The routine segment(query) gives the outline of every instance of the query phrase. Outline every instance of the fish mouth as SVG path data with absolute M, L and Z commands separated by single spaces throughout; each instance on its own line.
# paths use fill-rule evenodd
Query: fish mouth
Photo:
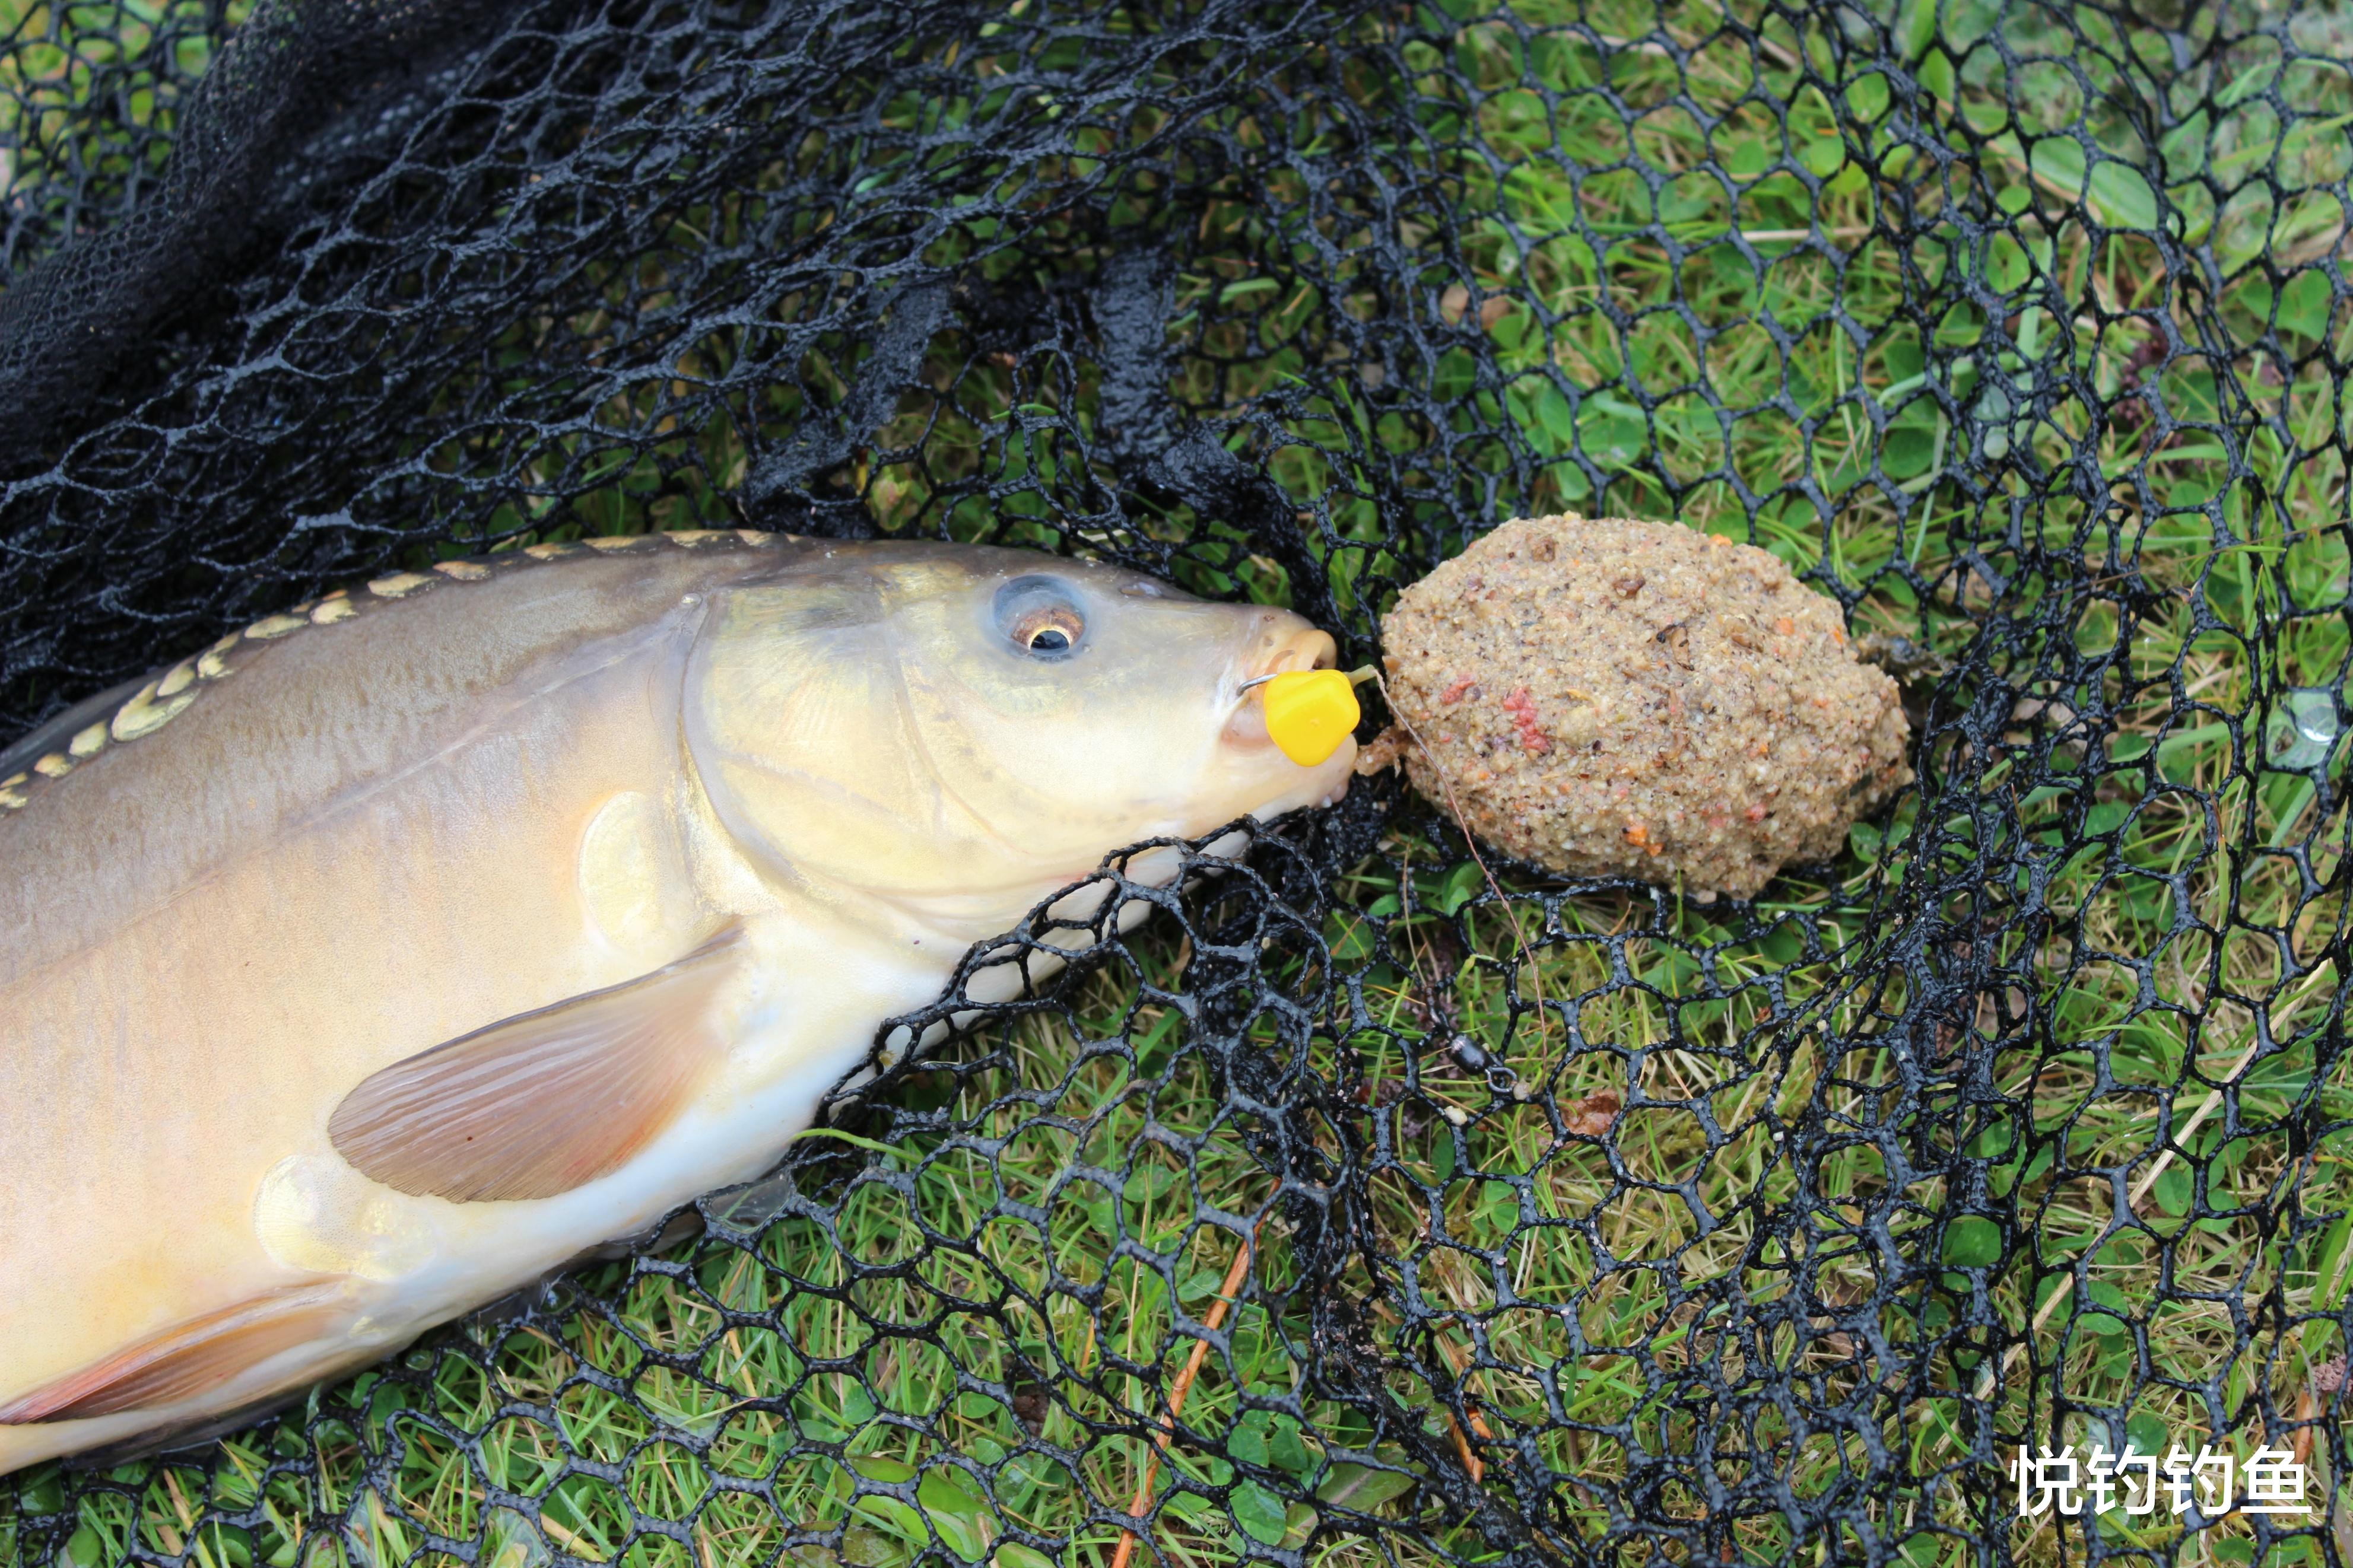
M 1253 679 L 1261 679 L 1289 669 L 1316 669 L 1335 668 L 1337 663 L 1337 646 L 1332 636 L 1317 627 L 1306 626 L 1280 640 L 1253 676 Z
M 1261 821 L 1268 821 L 1294 810 L 1329 808 L 1346 797 L 1353 779 L 1355 743 L 1349 740 L 1334 754 L 1338 766 L 1330 762 L 1314 768 L 1295 768 L 1301 776 L 1293 787 L 1254 807 L 1250 815 Z
M 1257 648 L 1244 665 L 1244 673 L 1232 690 L 1232 706 L 1223 730 L 1225 742 L 1244 750 L 1256 750 L 1271 745 L 1258 689 L 1273 676 L 1290 670 L 1336 668 L 1339 654 L 1334 637 L 1314 626 L 1299 626 L 1287 632 L 1275 628 L 1272 636 Z

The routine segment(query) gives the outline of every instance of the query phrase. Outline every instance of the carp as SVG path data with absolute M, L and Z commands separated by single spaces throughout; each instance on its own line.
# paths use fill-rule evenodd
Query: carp
M 58 1455 L 198 1432 L 359 1364 L 776 1162 L 830 1089 L 859 1073 L 884 1021 L 937 1000 L 964 953 L 1143 839 L 1188 837 L 1336 798 L 1349 778 L 1354 742 L 1309 768 L 1271 744 L 1254 683 L 1272 671 L 1330 666 L 1333 639 L 1288 612 L 1200 602 L 1144 574 L 1017 551 L 721 531 L 549 545 L 390 575 L 263 620 L 132 688 L 82 705 L 0 756 L 0 1472 Z

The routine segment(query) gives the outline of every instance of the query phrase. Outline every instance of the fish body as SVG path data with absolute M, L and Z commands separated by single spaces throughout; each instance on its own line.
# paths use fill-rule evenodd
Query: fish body
M 1129 573 L 1004 551 L 900 544 L 830 545 L 752 533 L 661 539 L 403 574 L 255 626 L 0 766 L 0 1468 L 203 1424 L 365 1362 L 714 1188 L 757 1175 L 871 1049 L 880 1022 L 935 1000 L 961 954 L 1127 844 L 1315 803 L 1343 788 L 1354 747 L 1304 769 L 1269 746 L 1245 683 L 1270 669 L 1329 661 L 1330 639 L 1281 612 L 1201 604 Z

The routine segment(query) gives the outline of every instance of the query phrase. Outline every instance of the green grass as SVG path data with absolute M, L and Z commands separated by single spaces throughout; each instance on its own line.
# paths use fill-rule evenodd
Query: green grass
M 2142 1443 L 2198 1442 L 2258 1394 L 2308 1417 L 2353 1273 L 2352 1093 L 2326 1046 L 2343 984 L 2345 808 L 2319 818 L 2309 777 L 2263 765 L 2346 753 L 2315 719 L 2348 658 L 2341 615 L 2347 586 L 2345 419 L 2325 362 L 2353 357 L 2353 313 L 2304 269 L 2331 240 L 2353 93 L 2344 73 L 2265 63 L 2259 47 L 2172 92 L 2197 109 L 2149 147 L 2095 87 L 2032 59 L 2009 80 L 1978 5 L 1902 8 L 1910 64 L 2003 211 L 2045 214 L 1983 255 L 1992 288 L 2054 279 L 2057 295 L 2020 293 L 2007 344 L 1982 307 L 1906 319 L 1900 268 L 1935 286 L 1964 258 L 1947 224 L 1896 255 L 1883 174 L 1903 178 L 1885 79 L 1839 66 L 1832 37 L 1765 19 L 1755 51 L 1722 34 L 1715 4 L 1523 3 L 1413 62 L 1467 73 L 1475 104 L 1426 83 L 1435 132 L 1476 134 L 1496 161 L 1463 166 L 1465 274 L 1432 275 L 1439 316 L 1481 322 L 1508 381 L 1477 389 L 1460 351 L 1427 368 L 1477 426 L 1509 421 L 1545 462 L 1521 509 L 1652 515 L 1749 538 L 1788 561 L 1856 590 L 1851 621 L 1959 654 L 1991 611 L 2030 626 L 2052 594 L 2084 597 L 2043 623 L 2145 685 L 2094 756 L 2066 731 L 2087 695 L 2040 676 L 2032 645 L 2007 656 L 2021 695 L 1975 794 L 2006 807 L 1972 819 L 1967 799 L 1911 797 L 1827 876 L 1785 876 L 1743 927 L 1722 907 L 1664 893 L 1488 905 L 1421 818 L 1393 831 L 1322 933 L 1365 1010 L 1324 1017 L 1301 1065 L 1362 1096 L 1350 1135 L 1316 1131 L 1326 1157 L 1377 1149 L 1359 1297 L 1417 1300 L 1440 1318 L 1413 1337 L 1381 1306 L 1362 1327 L 1396 1359 L 1390 1391 L 1436 1450 L 1473 1443 L 1556 1542 L 1600 1541 L 1630 1421 L 1655 1449 L 1687 1454 L 1718 1418 L 1677 1380 L 1703 1365 L 1738 1384 L 1763 1360 L 1836 1393 L 1904 1374 L 1914 1396 L 1864 1405 L 1909 1478 L 1854 1504 L 1908 1563 L 1955 1561 L 2001 1496 L 2008 1444 L 2051 1437 L 2050 1394 L 2110 1407 Z M 1010 1568 L 1110 1563 L 1168 1393 L 1165 1371 L 1183 1361 L 1245 1234 L 1258 1237 L 1252 1280 L 1187 1401 L 1149 1554 L 1188 1568 L 1304 1542 L 1317 1563 L 1419 1562 L 1483 1548 L 1426 1464 L 1306 1381 L 1307 1296 L 1266 1161 L 1166 993 L 1189 952 L 1164 929 L 1051 1008 L 973 1045 L 902 1097 L 946 1128 L 817 1164 L 766 1227 L 590 1275 L 590 1310 L 473 1333 L 493 1367 L 416 1351 L 410 1382 L 363 1380 L 326 1400 L 309 1429 L 318 1492 L 244 1439 L 206 1468 L 124 1470 L 126 1492 L 86 1497 L 75 1562 L 190 1550 L 206 1568 L 444 1559 L 428 1541 L 486 1538 L 501 1568 L 566 1555 L 659 1568 L 904 1563 L 929 1548 Z M 2113 423 L 2095 454 L 2117 506 L 2096 522 L 2074 499 L 2029 504 L 2011 457 L 2057 463 L 2090 427 L 2073 400 L 1968 453 L 1929 390 L 1930 353 L 1966 355 L 1943 383 L 1982 418 L 2015 404 L 2031 363 L 2057 357 L 2106 397 L 2137 384 L 2189 423 L 2219 417 L 2212 361 L 2147 369 L 2160 321 L 2196 308 L 2229 331 L 2237 384 L 2261 405 L 2235 479 L 2213 435 Z M 1927 1046 L 1890 1035 L 1906 978 L 1864 963 L 1899 935 L 1876 912 L 1984 834 L 2047 874 L 2045 926 L 1983 933 L 2010 978 Z M 1024 386 L 987 369 L 905 403 L 885 447 L 930 432 L 927 454 L 854 476 L 884 524 L 973 526 L 944 492 L 973 474 L 1029 483 L 1016 515 L 1068 482 L 1050 435 L 1008 428 Z M 1203 403 L 1258 395 L 1305 367 L 1315 300 L 1256 273 L 1239 202 L 1233 255 L 1184 277 L 1185 339 Z M 1787 1130 L 1881 1124 L 1904 1051 L 1952 1049 L 1966 1030 L 2005 1039 L 1982 1083 L 1936 1074 L 1915 1134 L 1966 1160 L 1980 1191 L 1900 1179 L 1868 1140 L 1796 1162 Z M 1291 446 L 1274 471 L 1334 524 L 1342 600 L 1395 571 L 1343 464 Z M 1765 1411 L 1716 1433 L 1723 1472 L 1780 1468 L 1802 1500 L 1839 1483 L 1841 1439 Z M 716 495 L 619 480 L 544 531 L 622 531 L 721 516 Z M 1721 1561 L 1853 1560 L 1862 1551 L 1760 1508 L 1719 1529 Z M 1431 437 L 1366 404 L 1307 400 L 1297 433 L 1407 460 Z M 1876 1313 L 1894 1361 L 1835 1312 L 1881 1290 L 1874 1236 L 1946 1263 Z M 2189 1541 L 2163 1516 L 2104 1528 L 2192 1563 L 2253 1559 L 2243 1515 Z M 2167 279 L 2147 230 L 2161 188 L 2212 269 L 2195 300 Z M 460 1442 L 412 1425 L 390 1497 L 366 1500 L 360 1473 L 395 1407 L 427 1411 Z M 1203 557 L 1198 585 L 1285 598 L 1283 568 L 1238 552 Z M 1427 1038 L 1438 1013 L 1514 1069 L 1500 1093 Z M 1701 1301 L 1787 1304 L 1800 1273 L 1826 1309 L 1767 1331 Z M 2013 1360 L 1950 1331 L 1972 1297 L 2033 1347 Z M 2040 135 L 2087 113 L 2095 142 L 2158 180 Z M 2083 548 L 2092 583 L 2054 580 L 2037 552 Z M 1310 959 L 1278 946 L 1264 970 L 1310 995 Z M 2343 13 L 2305 13 L 2306 47 L 2353 36 Z M 340 1542 L 301 1538 L 299 1518 L 349 1508 Z M 266 1510 L 248 1529 L 197 1525 L 207 1504 Z M 1652 172 L 1569 175 L 1559 148 L 1590 166 L 1633 155 Z M 2059 1560 L 2049 1527 L 2010 1532 L 2026 1561 Z M 1993 1215 L 2015 1211 L 2033 1257 L 2001 1253 Z M 1653 1507 L 1701 1527 L 1703 1502 L 1670 1485 Z M 2274 1544 L 2265 1562 L 2320 1563 L 2309 1534 Z M 2013 42 L 2053 46 L 2050 18 L 2018 14 Z M 1760 1232 L 1772 1208 L 1805 1214 L 1803 1235 Z M 1852 116 L 1844 137 L 1816 79 L 1837 81 Z M 2145 583 L 2129 614 L 2101 582 Z M 1430 1392 L 1461 1370 L 1459 1414 Z M 787 1340 L 725 1314 L 773 1314 Z M 0 1517 L 0 1565 L 25 1556 Z M 1485 1252 L 1508 1258 L 1509 1306 Z

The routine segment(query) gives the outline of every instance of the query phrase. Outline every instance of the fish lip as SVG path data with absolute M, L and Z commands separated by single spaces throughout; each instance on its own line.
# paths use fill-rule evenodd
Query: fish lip
M 1355 776 L 1355 762 L 1361 747 L 1352 735 L 1345 739 L 1327 760 L 1312 767 L 1294 765 L 1298 775 L 1290 785 L 1251 811 L 1254 817 L 1264 822 L 1294 811 L 1325 809 L 1345 800 Z
M 1219 743 L 1240 752 L 1252 754 L 1273 746 L 1272 740 L 1265 726 L 1262 709 L 1253 709 L 1246 692 L 1238 694 L 1228 703 L 1224 719 L 1219 732 Z
M 1279 631 L 1271 647 L 1255 647 L 1236 657 L 1220 680 L 1225 715 L 1220 733 L 1225 742 L 1252 752 L 1273 744 L 1264 731 L 1262 719 L 1254 725 L 1242 722 L 1256 691 L 1278 675 L 1294 669 L 1337 668 L 1338 645 L 1328 632 L 1294 617 L 1287 617 L 1294 623 L 1286 630 Z M 1282 622 L 1275 621 L 1270 626 L 1280 629 Z
M 1337 668 L 1337 642 L 1328 632 L 1285 612 L 1281 619 L 1271 622 L 1256 646 L 1241 652 L 1229 667 L 1226 679 L 1235 700 L 1245 700 L 1250 690 L 1288 670 Z

